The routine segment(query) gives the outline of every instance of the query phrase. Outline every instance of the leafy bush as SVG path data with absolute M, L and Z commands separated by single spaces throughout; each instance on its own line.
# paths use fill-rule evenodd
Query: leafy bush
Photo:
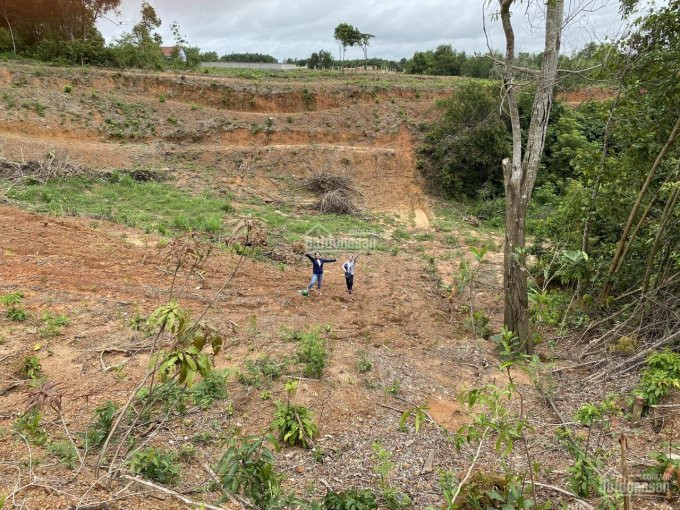
M 86 448 L 91 448 L 101 446 L 104 442 L 110 431 L 113 421 L 114 416 L 118 408 L 116 404 L 110 400 L 101 406 L 94 409 L 94 419 L 84 434 L 83 433 Z
M 278 402 L 276 406 L 272 428 L 278 431 L 279 440 L 292 446 L 299 444 L 304 448 L 312 446 L 312 440 L 316 434 L 317 428 L 312 420 L 313 414 L 307 407 L 300 405 L 295 405 L 291 403 L 291 397 L 298 387 L 298 381 L 293 381 L 285 384 L 287 399 L 287 403 Z
M 339 493 L 331 491 L 326 494 L 323 501 L 323 506 L 324 510 L 372 510 L 378 508 L 375 495 L 372 491 L 363 489 L 348 489 Z
M 213 364 L 213 357 L 219 353 L 223 343 L 223 339 L 217 331 L 208 326 L 201 324 L 189 325 L 190 314 L 174 301 L 157 309 L 148 320 L 152 324 L 156 324 L 161 332 L 168 331 L 173 337 L 174 343 L 170 351 L 161 350 L 152 357 L 149 362 L 150 367 L 157 367 L 158 379 L 164 383 L 176 377 L 179 384 L 185 384 L 191 386 L 197 373 L 206 378 L 211 371 Z M 203 350 L 209 345 L 212 349 L 212 355 L 206 354 Z
M 668 350 L 654 353 L 649 356 L 646 361 L 647 366 L 643 372 L 638 386 L 637 393 L 644 398 L 646 405 L 655 405 L 674 388 L 680 388 L 680 354 Z
M 132 471 L 148 479 L 164 484 L 172 484 L 178 481 L 180 477 L 180 467 L 176 464 L 177 458 L 176 452 L 166 451 L 152 447 L 150 447 L 134 452 L 128 461 L 128 465 Z
M 461 489 L 459 497 L 454 506 L 445 506 L 446 510 L 457 508 L 481 509 L 490 510 L 499 509 L 526 510 L 535 507 L 528 486 L 519 477 L 509 474 L 504 476 L 478 471 L 472 475 L 468 481 Z M 543 507 L 547 510 L 550 506 L 539 505 L 539 510 Z
M 490 320 L 483 310 L 478 310 L 473 312 L 472 316 L 467 318 L 465 321 L 465 325 L 475 334 L 487 340 L 490 336 L 490 330 L 488 326 Z
M 501 181 L 500 162 L 509 152 L 510 139 L 508 129 L 499 112 L 498 98 L 492 86 L 482 86 L 478 83 L 462 86 L 449 98 L 438 103 L 442 116 L 426 136 L 422 154 L 424 160 L 423 171 L 432 189 L 449 196 L 460 194 L 475 196 L 480 188 L 487 182 L 491 182 L 496 192 L 502 190 Z
M 324 341 L 316 332 L 308 332 L 303 335 L 298 348 L 296 352 L 298 360 L 303 364 L 303 371 L 305 376 L 317 379 L 320 379 L 328 357 L 328 354 L 325 348 Z
M 647 473 L 656 475 L 659 480 L 663 480 L 669 482 L 670 490 L 676 492 L 680 491 L 680 460 L 664 452 L 651 452 L 650 455 L 652 459 L 656 461 L 655 465 L 648 469 Z M 678 445 L 670 445 L 669 450 L 677 450 Z
M 360 351 L 356 366 L 358 373 L 364 373 L 369 371 L 373 368 L 373 364 L 367 357 L 365 351 Z
M 56 316 L 49 312 L 47 312 L 42 315 L 42 319 L 44 322 L 44 326 L 39 330 L 39 334 L 44 337 L 60 336 L 62 332 L 62 327 L 69 325 L 69 320 L 67 316 L 61 315 Z
M 273 508 L 281 495 L 281 482 L 284 476 L 275 472 L 275 461 L 273 453 L 265 444 L 268 438 L 251 436 L 239 440 L 235 438 L 231 439 L 227 449 L 220 461 L 216 470 L 222 489 L 233 494 L 241 494 L 254 502 L 256 506 L 265 509 Z
M 24 321 L 29 317 L 23 306 L 23 300 L 24 294 L 19 291 L 15 292 L 9 293 L 0 297 L 0 302 L 6 307 L 6 316 L 12 320 L 20 322 Z
M 56 456 L 59 460 L 71 469 L 75 469 L 78 461 L 78 455 L 73 445 L 68 441 L 54 441 L 49 443 L 47 447 L 49 452 Z
M 36 354 L 31 356 L 27 356 L 24 360 L 22 368 L 22 372 L 28 377 L 32 380 L 36 380 L 40 378 L 42 373 L 42 366 L 39 358 Z
M 35 408 L 18 417 L 15 423 L 15 430 L 19 433 L 24 435 L 33 443 L 37 445 L 44 445 L 48 440 L 48 434 L 41 426 L 42 414 Z
M 279 378 L 281 376 L 285 363 L 277 360 L 268 355 L 262 355 L 255 359 L 249 359 L 245 361 L 245 371 L 238 373 L 238 380 L 243 384 L 259 388 L 266 384 L 270 384 L 272 380 Z
M 227 376 L 223 373 L 212 371 L 211 373 L 192 388 L 191 394 L 193 399 L 196 404 L 203 409 L 208 409 L 214 401 L 226 399 L 228 395 L 226 387 L 226 380 Z

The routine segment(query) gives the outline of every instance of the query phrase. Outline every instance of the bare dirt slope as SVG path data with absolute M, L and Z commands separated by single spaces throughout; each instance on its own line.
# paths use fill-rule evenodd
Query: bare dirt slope
M 276 453 L 277 468 L 287 476 L 283 487 L 303 496 L 319 498 L 329 489 L 380 486 L 371 445 L 377 440 L 393 455 L 390 483 L 413 498 L 413 509 L 442 506 L 437 471 L 448 468 L 463 478 L 476 448 L 455 449 L 450 433 L 471 419 L 456 398 L 461 389 L 508 381 L 491 342 L 476 338 L 464 325 L 469 299 L 444 290 L 463 260 L 472 260 L 466 246 L 489 246 L 472 304 L 488 314 L 492 331 L 501 329 L 501 244 L 497 235 L 466 223 L 461 215 L 436 214 L 418 176 L 415 147 L 448 84 L 411 82 L 396 76 L 393 84 L 331 80 L 300 82 L 49 68 L 16 64 L 0 68 L 0 155 L 15 160 L 39 159 L 52 151 L 99 172 L 136 169 L 162 171 L 171 185 L 195 195 L 216 190 L 233 197 L 235 221 L 240 208 L 255 202 L 287 206 L 294 216 L 316 215 L 302 205 L 314 200 L 302 187 L 303 178 L 321 171 L 349 176 L 360 193 L 361 207 L 381 223 L 380 248 L 361 252 L 353 296 L 346 295 L 340 261 L 327 266 L 323 294 L 300 295 L 310 276 L 309 262 L 286 245 L 269 247 L 285 255 L 286 264 L 238 255 L 218 245 L 199 276 L 179 275 L 175 296 L 195 314 L 200 313 L 242 260 L 235 276 L 205 318 L 227 336 L 224 350 L 217 358 L 217 368 L 229 370 L 228 398 L 203 409 L 196 406 L 145 425 L 140 442 L 185 454 L 179 462 L 183 476 L 174 489 L 197 501 L 217 502 L 220 497 L 205 466 L 217 464 L 231 435 L 266 433 L 278 400 L 284 400 L 283 382 L 295 377 L 301 382 L 295 400 L 313 410 L 319 429 L 316 452 L 288 447 Z M 83 432 L 92 420 L 94 409 L 108 400 L 123 404 L 146 370 L 151 339 L 131 326 L 168 300 L 172 278 L 158 251 L 169 239 L 92 217 L 50 216 L 0 204 L 0 295 L 22 290 L 28 319 L 21 323 L 0 315 L 0 494 L 11 494 L 15 508 L 41 509 L 94 508 L 144 509 L 184 507 L 178 501 L 118 479 L 104 484 L 94 470 L 96 452 L 89 452 L 77 477 L 50 450 L 13 431 L 30 389 L 23 363 L 32 355 L 39 359 L 44 377 L 63 388 L 63 419 L 71 432 Z M 560 424 L 529 378 L 518 375 L 515 381 L 523 392 L 531 425 L 546 432 L 530 445 L 543 469 L 542 480 L 564 486 L 568 460 L 552 439 Z M 600 401 L 607 392 L 629 390 L 635 379 L 608 382 L 597 388 L 584 386 L 576 370 L 550 376 L 562 391 L 556 405 L 569 417 L 583 401 Z M 285 331 L 317 328 L 331 353 L 321 381 L 305 378 L 295 360 L 296 343 L 288 340 Z M 264 355 L 285 367 L 281 376 L 258 387 L 244 383 L 237 373 L 247 373 L 248 363 Z M 418 435 L 397 430 L 402 411 L 427 403 L 431 420 Z M 51 441 L 65 441 L 64 427 L 55 411 L 46 409 L 42 424 Z M 43 333 L 45 313 L 68 315 L 70 323 L 54 336 Z M 648 427 L 628 436 L 633 451 L 647 452 L 651 435 Z M 479 465 L 498 470 L 498 457 L 492 448 L 481 450 Z M 520 467 L 525 459 L 519 450 L 511 460 Z M 373 365 L 362 373 L 357 368 L 362 359 Z M 614 445 L 617 438 L 603 437 L 603 444 Z M 547 490 L 542 496 L 561 497 Z

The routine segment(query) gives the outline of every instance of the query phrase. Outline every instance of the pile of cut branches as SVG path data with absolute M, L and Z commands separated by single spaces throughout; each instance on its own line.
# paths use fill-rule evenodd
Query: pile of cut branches
M 324 172 L 320 172 L 307 179 L 305 186 L 308 190 L 318 194 L 319 196 L 319 210 L 323 213 L 348 214 L 357 214 L 359 209 L 355 201 L 355 196 L 361 194 L 352 184 L 351 180 L 346 175 L 332 174 Z
M 656 283 L 653 288 L 644 291 L 640 288 L 629 291 L 615 299 L 625 301 L 614 312 L 590 325 L 581 336 L 581 342 L 588 340 L 580 355 L 580 360 L 595 356 L 609 358 L 608 354 L 618 352 L 625 347 L 627 356 L 618 363 L 604 367 L 590 376 L 590 380 L 598 381 L 608 377 L 617 376 L 631 371 L 643 364 L 647 356 L 656 350 L 677 346 L 680 341 L 680 273 L 675 273 Z
M 15 183 L 22 181 L 31 181 L 43 184 L 49 180 L 59 178 L 82 176 L 87 176 L 92 175 L 90 171 L 82 166 L 72 161 L 67 157 L 61 157 L 51 153 L 44 159 L 19 162 L 0 157 L 0 178 Z

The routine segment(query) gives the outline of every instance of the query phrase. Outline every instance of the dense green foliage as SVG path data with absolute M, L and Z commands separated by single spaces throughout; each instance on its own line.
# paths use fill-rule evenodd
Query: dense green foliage
M 488 182 L 496 193 L 501 189 L 500 176 L 500 161 L 510 150 L 509 136 L 506 124 L 500 116 L 497 97 L 493 86 L 481 86 L 477 84 L 470 84 L 462 87 L 449 98 L 438 104 L 442 114 L 441 120 L 435 124 L 426 137 L 422 153 L 424 157 L 422 163 L 424 171 L 433 189 L 439 190 L 449 196 L 461 194 L 474 196 Z
M 258 53 L 229 53 L 231 54 L 226 54 L 220 57 L 218 61 L 225 62 L 237 62 L 260 63 L 277 63 L 277 59 L 270 55 Z
M 73 65 L 93 65 L 126 68 L 136 67 L 140 68 L 159 69 L 170 67 L 194 67 L 200 63 L 198 48 L 189 47 L 181 35 L 177 23 L 171 25 L 175 50 L 167 58 L 161 51 L 162 38 L 156 31 L 162 24 L 152 5 L 142 1 L 139 22 L 133 26 L 130 32 L 123 35 L 114 43 L 107 45 L 95 25 L 98 19 L 119 7 L 121 0 L 93 0 L 85 2 L 78 0 L 62 0 L 58 2 L 43 0 L 25 0 L 20 2 L 3 2 L 3 14 L 0 18 L 0 52 L 52 62 Z

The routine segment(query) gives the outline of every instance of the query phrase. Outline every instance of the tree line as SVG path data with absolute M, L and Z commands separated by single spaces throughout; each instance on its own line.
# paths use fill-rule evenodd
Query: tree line
M 168 59 L 160 48 L 163 42 L 157 31 L 161 25 L 161 21 L 152 5 L 147 2 L 141 3 L 140 20 L 129 32 L 122 35 L 112 44 L 107 44 L 96 26 L 98 20 L 111 13 L 117 13 L 122 0 L 23 0 L 19 2 L 11 0 L 0 0 L 0 52 L 17 56 L 73 65 L 91 65 L 128 68 L 132 67 L 161 69 L 167 67 L 193 67 L 200 63 L 199 48 L 189 46 L 176 21 L 170 25 L 175 50 Z
M 517 337 L 524 352 L 531 352 L 536 339 L 530 327 L 547 322 L 559 327 L 582 326 L 592 319 L 613 314 L 621 326 L 617 334 L 632 337 L 636 343 L 661 341 L 672 331 L 677 331 L 680 299 L 680 83 L 676 76 L 680 65 L 680 49 L 676 35 L 680 32 L 680 0 L 672 0 L 666 6 L 656 7 L 631 22 L 632 31 L 611 47 L 591 44 L 579 52 L 578 58 L 586 64 L 582 73 L 567 67 L 575 61 L 556 58 L 554 83 L 591 86 L 595 72 L 609 89 L 609 98 L 570 106 L 560 103 L 552 92 L 545 100 L 548 107 L 536 107 L 538 92 L 546 90 L 531 70 L 546 65 L 542 55 L 536 55 L 534 62 L 498 58 L 504 88 L 517 81 L 507 76 L 508 66 L 529 85 L 514 86 L 499 96 L 497 83 L 462 85 L 452 97 L 439 103 L 441 118 L 428 132 L 418 161 L 432 188 L 446 195 L 471 200 L 476 216 L 492 224 L 506 227 L 506 271 L 515 271 L 506 276 L 506 325 Z M 528 159 L 513 161 L 507 157 L 519 146 L 519 155 L 529 154 L 538 111 L 546 129 L 538 139 L 544 143 L 531 170 Z M 534 174 L 514 180 L 507 176 L 529 170 Z M 500 162 L 518 167 L 501 172 Z M 526 189 L 511 188 L 515 184 L 530 183 Z M 598 69 L 588 69 L 593 61 L 599 62 Z M 524 235 L 532 236 L 526 245 Z

